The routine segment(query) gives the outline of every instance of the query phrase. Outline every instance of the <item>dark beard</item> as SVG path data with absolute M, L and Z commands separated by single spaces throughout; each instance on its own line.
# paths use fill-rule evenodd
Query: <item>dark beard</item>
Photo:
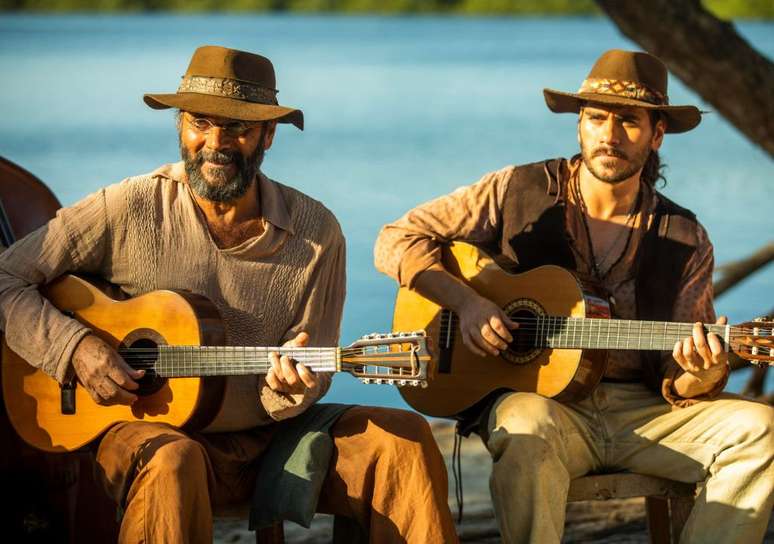
M 582 159 L 586 167 L 598 180 L 609 183 L 614 184 L 624 181 L 634 175 L 642 169 L 651 151 L 649 146 L 646 146 L 634 156 L 630 156 L 615 148 L 607 147 L 599 147 L 592 150 L 587 148 L 581 140 Z M 592 161 L 596 156 L 603 153 L 623 158 L 629 162 L 628 166 L 622 169 L 616 170 L 609 174 L 596 168 Z
M 263 160 L 264 154 L 262 146 L 257 146 L 252 155 L 246 157 L 237 150 L 219 151 L 210 151 L 203 148 L 192 156 L 181 141 L 180 148 L 189 184 L 196 194 L 207 200 L 215 202 L 233 202 L 245 194 L 253 181 Z M 204 176 L 201 169 L 202 165 L 205 161 L 224 165 L 233 162 L 237 167 L 237 174 L 229 179 L 223 170 L 216 169 L 212 171 L 214 180 L 209 182 Z

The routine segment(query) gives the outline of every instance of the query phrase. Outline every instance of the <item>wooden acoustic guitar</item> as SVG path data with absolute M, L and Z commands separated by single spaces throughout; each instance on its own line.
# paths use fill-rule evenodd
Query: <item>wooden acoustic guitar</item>
M 216 307 L 204 297 L 181 291 L 158 291 L 121 301 L 114 299 L 93 283 L 77 276 L 65 275 L 41 290 L 58 309 L 89 326 L 93 332 L 114 347 L 131 367 L 146 370 L 146 376 L 140 381 L 139 398 L 133 405 L 102 406 L 95 403 L 85 389 L 76 383 L 64 386 L 23 360 L 4 343 L 2 357 L 2 385 L 7 412 L 16 431 L 30 445 L 45 451 L 69 451 L 80 448 L 95 439 L 116 422 L 137 420 L 163 422 L 187 429 L 202 429 L 212 421 L 221 406 L 227 375 L 265 374 L 270 367 L 269 353 L 287 354 L 316 372 L 347 372 L 367 383 L 382 383 L 400 385 L 425 385 L 428 356 L 423 332 L 367 335 L 347 347 L 296 348 L 223 346 L 225 338 L 224 329 Z
M 610 305 L 593 287 L 583 284 L 570 272 L 558 266 L 542 266 L 521 274 L 507 274 L 487 255 L 471 245 L 456 242 L 444 250 L 444 263 L 447 269 L 467 283 L 483 296 L 495 302 L 520 326 L 512 332 L 515 341 L 499 356 L 478 357 L 467 349 L 458 333 L 458 316 L 404 287 L 398 291 L 393 322 L 393 330 L 426 330 L 432 357 L 428 370 L 428 387 L 421 390 L 401 389 L 401 395 L 416 410 L 431 416 L 454 417 L 498 389 L 532 392 L 563 401 L 578 400 L 586 396 L 597 386 L 606 369 L 607 349 L 672 351 L 676 341 L 691 335 L 693 323 L 682 323 L 610 319 Z M 761 320 L 735 325 L 704 325 L 705 331 L 715 333 L 721 338 L 725 348 L 752 362 L 771 363 L 774 348 L 773 323 Z

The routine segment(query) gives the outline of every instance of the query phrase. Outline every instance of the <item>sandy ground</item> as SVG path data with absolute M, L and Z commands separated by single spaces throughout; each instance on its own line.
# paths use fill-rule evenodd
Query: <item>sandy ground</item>
M 644 544 L 649 541 L 646 528 L 644 499 L 627 499 L 623 500 L 593 501 L 568 504 L 564 541 L 568 543 L 619 544 Z M 488 489 L 488 481 L 491 465 L 489 456 L 479 439 L 474 436 L 462 442 L 462 462 L 464 501 L 464 515 L 462 523 L 457 525 L 460 541 L 474 543 L 500 543 L 501 541 L 494 517 Z M 286 543 L 328 544 L 331 540 L 332 520 L 330 516 L 318 515 L 309 530 L 290 522 L 284 524 Z M 247 520 L 215 520 L 215 542 L 219 544 L 255 542 L 255 534 L 247 530 Z M 450 469 L 453 438 L 452 425 L 444 422 L 433 422 L 433 431 Z M 456 516 L 457 506 L 454 497 L 454 484 L 450 471 L 450 508 Z M 764 543 L 774 544 L 774 520 L 771 520 Z

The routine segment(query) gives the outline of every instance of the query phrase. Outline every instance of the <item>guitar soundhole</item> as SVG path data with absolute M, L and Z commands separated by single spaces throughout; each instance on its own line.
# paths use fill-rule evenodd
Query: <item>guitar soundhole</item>
M 156 373 L 155 366 L 158 359 L 158 345 L 163 343 L 163 339 L 154 331 L 134 331 L 125 340 L 119 348 L 119 353 L 123 356 L 127 363 L 135 369 L 145 369 L 145 375 L 138 382 L 139 388 L 135 393 L 142 397 L 154 394 L 165 385 L 167 380 Z
M 534 315 L 526 311 L 520 311 L 515 314 L 511 315 L 511 319 L 519 323 L 520 327 L 512 333 L 514 339 L 509 348 L 518 354 L 522 355 L 533 351 L 536 346 L 536 328 L 530 326 L 530 321 L 534 319 Z
M 543 309 L 537 302 L 527 299 L 519 299 L 508 304 L 504 309 L 511 319 L 519 323 L 519 328 L 512 331 L 513 340 L 506 351 L 502 352 L 501 356 L 509 362 L 515 364 L 527 364 L 540 354 L 543 348 L 539 347 L 537 332 L 536 318 L 546 314 Z

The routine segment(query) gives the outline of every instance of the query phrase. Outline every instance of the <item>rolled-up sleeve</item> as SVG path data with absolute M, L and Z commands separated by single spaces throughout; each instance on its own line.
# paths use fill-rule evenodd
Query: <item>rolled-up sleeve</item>
M 63 314 L 41 295 L 38 288 L 67 272 L 78 271 L 92 272 L 97 269 L 105 252 L 107 222 L 106 218 L 104 192 L 100 191 L 86 198 L 72 207 L 60 209 L 55 217 L 48 223 L 17 242 L 0 255 L 0 324 L 9 347 L 33 366 L 37 367 L 61 382 L 65 379 L 72 355 L 79 341 L 91 331 L 86 326 Z
M 285 334 L 283 342 L 290 340 L 302 332 L 309 334 L 308 347 L 332 347 L 338 345 L 343 307 L 346 294 L 346 257 L 345 240 L 337 225 L 334 239 L 324 251 L 308 285 L 304 303 L 292 326 Z M 329 390 L 332 377 L 331 373 L 318 372 L 318 386 L 301 394 L 285 394 L 273 390 L 261 379 L 260 384 L 260 400 L 268 415 L 273 419 L 278 421 L 293 417 L 301 413 L 318 400 Z
M 378 270 L 397 280 L 403 287 L 412 287 L 417 276 L 441 260 L 441 246 L 452 241 L 461 241 L 473 244 L 488 244 L 496 240 L 501 224 L 503 199 L 514 168 L 511 166 L 484 176 L 476 183 L 458 189 L 452 193 L 418 206 L 396 221 L 383 227 L 376 241 L 374 252 L 374 264 Z
M 716 318 L 713 302 L 713 284 L 712 277 L 714 265 L 713 247 L 704 228 L 699 224 L 697 249 L 686 266 L 686 272 L 677 295 L 672 318 L 673 322 L 683 322 L 687 323 L 700 322 L 707 324 L 714 323 Z M 724 376 L 711 391 L 696 397 L 684 398 L 676 394 L 673 386 L 675 379 L 684 372 L 679 366 L 670 353 L 665 353 L 662 359 L 662 394 L 667 401 L 678 407 L 685 407 L 702 400 L 707 400 L 715 397 L 721 393 L 727 384 L 729 373 L 728 367 Z

